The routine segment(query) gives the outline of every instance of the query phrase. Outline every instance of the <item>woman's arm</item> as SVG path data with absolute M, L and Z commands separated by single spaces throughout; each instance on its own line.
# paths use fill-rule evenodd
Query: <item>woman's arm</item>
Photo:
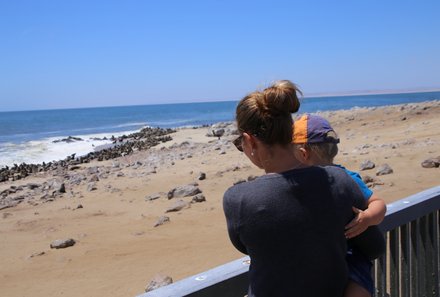
M 223 198 L 223 209 L 225 214 L 227 226 L 228 234 L 232 244 L 233 244 L 236 249 L 245 254 L 248 254 L 247 250 L 243 243 L 241 242 L 240 237 L 238 230 L 239 222 L 240 218 L 239 203 L 237 203 L 237 197 L 231 193 L 231 188 L 225 194 Z

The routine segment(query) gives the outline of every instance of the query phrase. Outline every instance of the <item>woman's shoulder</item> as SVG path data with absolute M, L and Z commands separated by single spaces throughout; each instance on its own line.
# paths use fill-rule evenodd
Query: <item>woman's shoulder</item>
M 342 180 L 342 181 L 351 179 L 345 169 L 337 166 L 329 165 L 328 166 L 324 166 L 322 167 L 329 175 L 337 178 Z
M 264 175 L 251 180 L 245 181 L 235 184 L 227 189 L 224 195 L 224 199 L 226 200 L 230 199 L 235 201 L 232 203 L 240 203 L 241 200 L 245 200 L 250 197 L 255 198 L 261 196 L 262 193 L 266 193 L 273 190 L 277 185 L 276 178 L 275 176 L 268 175 Z
M 225 195 L 228 194 L 233 194 L 238 193 L 247 192 L 257 186 L 258 187 L 261 182 L 262 178 L 260 177 L 253 180 L 243 181 L 236 183 L 233 186 L 229 187 L 225 193 Z

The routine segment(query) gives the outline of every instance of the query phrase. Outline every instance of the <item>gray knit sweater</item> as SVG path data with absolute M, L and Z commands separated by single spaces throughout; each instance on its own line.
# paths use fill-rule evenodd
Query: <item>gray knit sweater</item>
M 331 167 L 312 167 L 293 170 L 280 174 L 267 174 L 249 182 L 238 184 L 228 189 L 224 196 L 223 204 L 229 235 L 234 246 L 241 252 L 250 256 L 251 262 L 249 273 L 250 283 L 248 295 L 260 297 L 264 296 L 271 297 L 283 296 L 332 297 L 342 296 L 347 281 L 346 252 L 346 240 L 344 236 L 344 227 L 353 217 L 352 206 L 364 208 L 365 200 L 357 185 L 341 168 Z

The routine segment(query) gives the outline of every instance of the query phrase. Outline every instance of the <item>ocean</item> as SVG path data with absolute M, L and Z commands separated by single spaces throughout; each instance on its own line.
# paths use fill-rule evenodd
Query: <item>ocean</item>
M 110 140 L 102 139 L 132 133 L 146 126 L 168 128 L 188 127 L 206 125 L 226 121 L 233 121 L 237 101 L 224 101 L 218 102 L 168 104 L 154 105 L 129 106 L 90 108 L 28 111 L 0 112 L 0 167 L 23 163 L 40 163 L 63 159 L 74 153 L 78 156 L 86 154 L 94 150 L 97 146 L 110 143 Z M 416 93 L 383 94 L 323 97 L 308 97 L 301 100 L 300 113 L 310 112 L 348 109 L 356 107 L 370 107 L 419 102 L 434 100 L 440 100 L 440 92 L 422 92 Z M 70 136 L 79 137 L 83 141 L 63 142 L 53 142 Z

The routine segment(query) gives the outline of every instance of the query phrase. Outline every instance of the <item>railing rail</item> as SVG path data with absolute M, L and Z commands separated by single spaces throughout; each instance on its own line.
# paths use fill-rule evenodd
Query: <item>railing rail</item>
M 376 296 L 381 297 L 408 297 L 431 296 L 440 297 L 440 218 L 440 186 L 438 186 L 389 204 L 386 216 L 380 227 L 387 237 L 387 252 L 374 263 L 374 277 L 376 285 Z M 164 287 L 140 295 L 137 297 L 175 297 L 182 296 L 199 297 L 244 296 L 247 291 L 248 279 L 249 257 L 244 257 L 199 274 L 186 278 Z

